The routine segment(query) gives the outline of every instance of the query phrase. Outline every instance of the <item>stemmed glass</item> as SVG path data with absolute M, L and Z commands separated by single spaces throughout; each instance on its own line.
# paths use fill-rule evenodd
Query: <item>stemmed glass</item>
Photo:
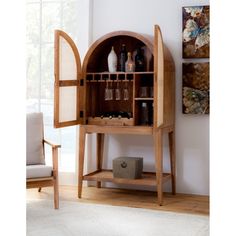
M 125 100 L 129 100 L 129 92 L 127 82 L 126 80 L 125 85 L 125 86 L 123 90 L 123 99 Z
M 117 82 L 117 86 L 115 90 L 115 100 L 121 100 L 121 95 L 120 84 L 118 80 Z
M 113 100 L 113 90 L 112 81 L 111 83 L 111 87 L 109 89 L 109 100 Z
M 107 77 L 106 82 L 105 92 L 104 99 L 107 100 L 105 101 L 110 100 L 110 93 L 109 88 L 108 79 Z
M 111 84 L 111 88 L 109 85 L 108 78 L 106 80 L 106 84 L 104 98 L 106 101 L 113 100 L 113 89 Z

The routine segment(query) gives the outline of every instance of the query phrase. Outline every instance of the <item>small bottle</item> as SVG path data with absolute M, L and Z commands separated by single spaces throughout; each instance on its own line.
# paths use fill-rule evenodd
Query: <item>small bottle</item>
M 149 105 L 151 105 L 149 111 L 149 124 L 152 125 L 153 125 L 153 111 L 154 107 L 153 103 L 151 104 Z
M 128 54 L 128 56 L 127 60 L 125 64 L 125 71 L 128 72 L 134 72 L 135 70 L 135 64 L 131 57 L 131 52 L 128 52 L 127 56 Z
M 113 73 L 117 71 L 117 56 L 114 50 L 114 49 L 113 45 L 112 48 L 108 56 L 108 69 L 110 73 Z
M 144 71 L 144 56 L 141 48 L 138 48 L 137 51 L 137 53 L 135 57 L 135 65 L 136 71 Z
M 125 64 L 127 59 L 127 55 L 126 46 L 125 44 L 122 44 L 122 48 L 120 54 L 120 71 L 125 72 Z
M 141 125 L 148 125 L 149 123 L 149 114 L 147 102 L 142 102 L 141 105 L 141 112 L 140 121 Z

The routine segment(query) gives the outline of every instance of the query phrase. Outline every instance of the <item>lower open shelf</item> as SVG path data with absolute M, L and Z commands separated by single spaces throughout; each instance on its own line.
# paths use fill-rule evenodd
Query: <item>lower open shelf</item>
M 142 174 L 142 178 L 138 179 L 133 179 L 119 178 L 115 178 L 114 179 L 112 170 L 100 170 L 93 172 L 83 176 L 83 180 L 94 181 L 113 182 L 113 183 L 122 184 L 140 185 L 143 186 L 156 186 L 157 184 L 157 182 L 156 173 L 152 172 L 143 172 Z M 171 174 L 169 173 L 162 173 L 163 183 L 171 179 Z

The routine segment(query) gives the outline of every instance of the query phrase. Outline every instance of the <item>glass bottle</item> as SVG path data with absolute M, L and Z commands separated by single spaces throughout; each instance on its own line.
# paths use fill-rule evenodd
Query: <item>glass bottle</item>
M 125 71 L 128 72 L 134 72 L 135 70 L 135 65 L 134 61 L 133 61 L 131 56 L 131 52 L 128 52 L 128 56 L 127 60 L 125 64 Z
M 149 123 L 149 113 L 148 106 L 147 102 L 142 102 L 141 105 L 141 112 L 140 121 L 141 125 L 148 125 Z
M 153 102 L 151 105 L 150 103 L 149 116 L 149 124 L 152 125 L 153 125 L 153 111 L 154 107 Z
M 113 73 L 117 71 L 117 56 L 114 50 L 114 49 L 113 45 L 112 48 L 108 56 L 108 68 L 109 72 Z
M 144 71 L 144 57 L 143 52 L 141 48 L 138 48 L 137 51 L 137 53 L 135 57 L 135 67 L 136 69 L 134 70 L 139 71 Z
M 125 64 L 127 59 L 127 55 L 126 46 L 125 44 L 122 44 L 122 48 L 120 54 L 120 71 L 125 72 Z

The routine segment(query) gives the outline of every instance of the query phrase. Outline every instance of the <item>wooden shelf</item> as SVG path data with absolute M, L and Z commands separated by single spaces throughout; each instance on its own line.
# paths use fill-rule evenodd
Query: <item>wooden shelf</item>
M 113 125 L 120 126 L 133 126 L 134 124 L 134 119 L 132 118 L 123 118 L 125 117 L 119 118 L 114 118 L 102 117 L 104 118 L 98 117 L 88 117 L 88 124 L 93 125 L 108 125 L 115 126 Z
M 149 97 L 143 98 L 137 97 L 136 96 L 135 101 L 148 101 L 146 100 L 150 101 L 153 101 L 154 100 L 153 97 Z
M 157 184 L 156 173 L 150 172 L 143 172 L 142 177 L 141 179 L 133 179 L 119 178 L 115 178 L 114 179 L 112 170 L 103 170 L 99 171 L 96 171 L 83 176 L 83 180 L 94 181 L 98 181 L 111 182 L 119 184 L 126 184 L 148 186 L 156 186 Z M 163 183 L 171 179 L 171 174 L 167 173 L 163 173 Z

